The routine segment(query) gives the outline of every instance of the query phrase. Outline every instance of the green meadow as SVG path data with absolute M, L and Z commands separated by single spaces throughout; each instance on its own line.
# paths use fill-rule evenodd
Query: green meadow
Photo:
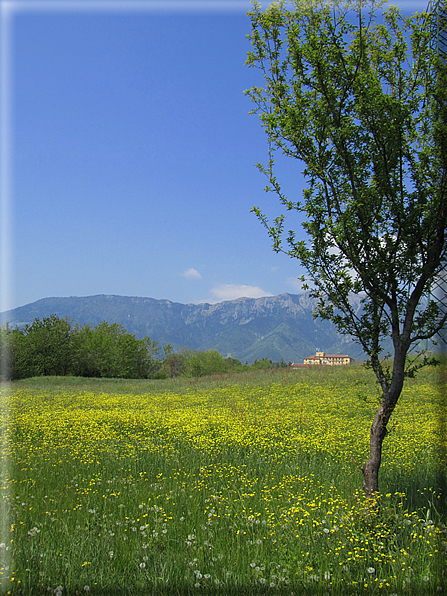
M 342 368 L 260 371 L 190 380 L 143 381 L 52 377 L 29 379 L 2 386 L 1 415 L 2 432 L 0 582 L 3 594 L 238 594 L 436 594 L 446 590 L 447 535 L 443 491 L 446 465 L 442 383 L 447 368 L 445 364 L 435 369 L 423 369 L 415 379 L 408 379 L 385 440 L 380 477 L 379 507 L 372 507 L 363 497 L 361 468 L 368 454 L 369 428 L 378 405 L 379 393 L 372 373 L 359 365 Z

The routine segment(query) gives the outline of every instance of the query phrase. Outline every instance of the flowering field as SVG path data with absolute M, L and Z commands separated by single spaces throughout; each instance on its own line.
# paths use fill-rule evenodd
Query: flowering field
M 367 456 L 369 429 L 377 404 L 377 390 L 369 373 L 355 366 L 349 370 L 315 374 L 299 371 L 274 375 L 266 373 L 254 378 L 228 377 L 200 383 L 151 382 L 137 390 L 122 382 L 123 392 L 66 388 L 54 390 L 18 386 L 3 390 L 2 501 L 4 523 L 0 540 L 0 576 L 3 593 L 48 594 L 274 594 L 433 594 L 446 589 L 444 576 L 447 540 L 437 479 L 443 453 L 439 424 L 439 387 L 428 374 L 406 386 L 385 443 L 381 472 L 380 511 L 368 510 L 361 491 L 361 467 Z

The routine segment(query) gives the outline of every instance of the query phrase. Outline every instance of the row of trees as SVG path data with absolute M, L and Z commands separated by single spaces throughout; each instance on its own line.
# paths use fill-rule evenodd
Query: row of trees
M 163 346 L 147 337 L 138 339 L 119 324 L 110 324 L 104 321 L 93 327 L 88 325 L 80 326 L 72 321 L 52 315 L 41 320 L 36 318 L 33 323 L 22 328 L 11 328 L 6 324 L 0 330 L 0 357 L 3 364 L 2 378 L 14 380 L 38 376 L 67 375 L 87 377 L 149 379 L 150 378 L 170 378 L 179 376 L 196 377 L 255 369 L 267 369 L 273 366 L 286 366 L 286 362 L 274 363 L 266 359 L 256 361 L 250 366 L 234 358 L 225 358 L 215 350 L 199 351 L 184 349 L 176 353 L 170 344 Z

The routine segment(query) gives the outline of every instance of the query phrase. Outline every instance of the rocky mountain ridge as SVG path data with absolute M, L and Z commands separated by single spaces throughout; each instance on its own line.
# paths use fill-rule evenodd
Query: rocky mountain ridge
M 212 304 L 184 304 L 144 297 L 130 297 L 110 295 L 100 295 L 84 297 L 45 298 L 0 314 L 1 321 L 20 326 L 31 323 L 37 317 L 41 319 L 54 314 L 62 318 L 66 316 L 81 325 L 86 323 L 92 326 L 104 320 L 110 323 L 119 323 L 138 338 L 146 335 L 162 344 L 171 343 L 177 348 L 184 347 L 200 350 L 216 349 L 225 356 L 230 355 L 244 362 L 266 357 L 275 361 L 283 359 L 287 362 L 303 362 L 304 357 L 314 354 L 317 349 L 330 353 L 346 354 L 358 360 L 365 358 L 360 346 L 350 338 L 339 334 L 332 323 L 314 319 L 312 313 L 315 303 L 306 292 L 299 294 L 285 294 L 260 298 L 244 298 Z M 360 309 L 360 299 L 355 297 L 356 306 Z

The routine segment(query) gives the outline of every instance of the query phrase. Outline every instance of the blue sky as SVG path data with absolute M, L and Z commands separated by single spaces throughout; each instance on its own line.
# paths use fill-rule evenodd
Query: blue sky
M 258 72 L 243 65 L 250 46 L 245 34 L 250 33 L 249 2 L 228 0 L 204 2 L 127 2 L 125 11 L 120 2 L 45 2 L 36 1 L 2 3 L 3 40 L 2 113 L 4 130 L 2 142 L 3 196 L 3 274 L 2 311 L 46 297 L 103 294 L 151 297 L 185 303 L 214 302 L 241 297 L 297 293 L 300 288 L 296 278 L 303 273 L 297 262 L 272 252 L 269 238 L 250 210 L 255 203 L 270 215 L 279 215 L 278 199 L 263 192 L 266 181 L 253 164 L 267 160 L 267 143 L 257 117 L 248 115 L 252 104 L 243 91 L 260 82 Z M 290 197 L 299 196 L 303 187 L 299 163 L 282 163 L 280 174 Z M 425 9 L 425 2 L 395 2 L 408 12 Z M 298 228 L 297 218 L 289 224 Z

